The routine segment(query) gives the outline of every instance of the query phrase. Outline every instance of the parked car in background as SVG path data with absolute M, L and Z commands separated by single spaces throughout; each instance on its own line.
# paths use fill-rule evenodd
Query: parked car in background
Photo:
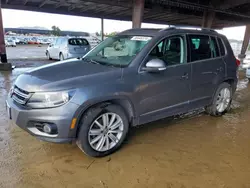
M 47 141 L 59 143 L 76 141 L 80 149 L 90 156 L 99 157 L 108 155 L 120 148 L 132 126 L 140 125 L 174 115 L 188 112 L 198 108 L 205 108 L 206 112 L 213 116 L 220 116 L 229 111 L 233 96 L 236 90 L 238 67 L 240 63 L 235 57 L 231 47 L 226 37 L 212 30 L 191 30 L 170 28 L 165 30 L 155 29 L 133 29 L 125 31 L 107 39 L 87 54 L 84 58 L 67 60 L 37 68 L 19 76 L 16 80 L 7 99 L 7 108 L 9 116 L 18 126 L 40 139 Z M 53 49 L 58 48 L 56 52 L 51 53 L 56 58 L 67 48 L 66 52 L 74 51 L 82 55 L 88 50 L 83 50 L 87 44 L 84 39 L 70 39 L 60 38 L 50 47 L 48 52 Z M 122 48 L 113 48 L 121 43 Z
M 250 67 L 250 57 L 248 54 L 244 59 L 241 67 L 244 69 L 248 69 L 246 68 Z
M 10 47 L 16 47 L 16 42 L 12 39 L 7 39 L 5 41 L 5 45 L 8 47 L 12 46 Z
M 19 41 L 17 42 L 15 43 L 17 44 L 27 44 L 27 40 L 26 42 L 25 39 L 21 38 L 17 40 Z
M 29 39 L 28 40 L 28 44 L 37 44 L 37 42 L 33 40 Z
M 40 42 L 40 44 L 44 44 L 44 45 L 52 43 L 47 39 L 41 39 Z
M 61 60 L 73 58 L 81 57 L 85 55 L 91 48 L 89 42 L 84 38 L 74 38 L 62 37 L 58 37 L 54 42 L 49 45 L 46 51 L 46 55 L 48 59 L 57 59 Z

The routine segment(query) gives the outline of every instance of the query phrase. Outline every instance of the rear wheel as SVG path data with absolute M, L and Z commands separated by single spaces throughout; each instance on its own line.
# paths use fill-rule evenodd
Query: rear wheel
M 61 61 L 65 60 L 64 59 L 64 56 L 61 52 L 59 55 L 60 62 Z
M 232 100 L 232 88 L 230 84 L 224 82 L 220 85 L 219 86 L 213 98 L 212 102 L 213 103 L 205 108 L 207 113 L 213 116 L 220 116 L 227 112 L 230 108 L 230 107 Z
M 78 134 L 77 143 L 78 147 L 85 153 L 90 156 L 95 157 L 102 157 L 110 154 L 118 150 L 121 145 L 126 137 L 129 127 L 128 119 L 126 115 L 121 107 L 116 105 L 111 104 L 104 107 L 98 107 L 90 109 L 83 117 L 80 126 L 80 130 Z

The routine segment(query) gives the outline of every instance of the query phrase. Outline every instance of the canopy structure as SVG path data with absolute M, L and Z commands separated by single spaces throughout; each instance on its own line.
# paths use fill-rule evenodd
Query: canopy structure
M 29 10 L 43 12 L 53 13 L 82 16 L 121 20 L 132 20 L 133 10 L 136 6 L 142 7 L 143 5 L 142 18 L 143 22 L 156 23 L 172 25 L 177 25 L 200 26 L 205 21 L 203 17 L 211 17 L 209 14 L 215 15 L 211 28 L 219 28 L 243 25 L 250 22 L 250 0 L 133 0 L 59 0 L 1 0 L 2 4 L 2 8 L 16 9 L 21 10 Z M 137 13 L 141 10 L 137 9 Z

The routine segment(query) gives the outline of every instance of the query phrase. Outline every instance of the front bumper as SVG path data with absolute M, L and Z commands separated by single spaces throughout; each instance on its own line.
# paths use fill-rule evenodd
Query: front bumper
M 79 106 L 75 104 L 70 102 L 62 106 L 56 108 L 44 109 L 28 109 L 18 104 L 14 101 L 8 96 L 6 103 L 7 109 L 12 121 L 18 126 L 32 135 L 42 140 L 50 142 L 59 143 L 69 143 L 75 140 L 75 130 L 70 130 L 70 126 L 75 113 L 79 107 Z M 36 122 L 41 123 L 48 123 L 53 124 L 57 126 L 57 133 L 52 135 L 46 133 L 39 130 L 35 125 Z

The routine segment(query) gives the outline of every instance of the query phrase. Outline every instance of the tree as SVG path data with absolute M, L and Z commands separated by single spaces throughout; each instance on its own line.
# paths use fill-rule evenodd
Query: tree
M 51 33 L 55 36 L 60 36 L 61 31 L 59 27 L 56 26 L 52 26 L 52 32 Z
M 119 32 L 113 32 L 109 33 L 106 33 L 105 36 L 110 37 L 115 35 Z

